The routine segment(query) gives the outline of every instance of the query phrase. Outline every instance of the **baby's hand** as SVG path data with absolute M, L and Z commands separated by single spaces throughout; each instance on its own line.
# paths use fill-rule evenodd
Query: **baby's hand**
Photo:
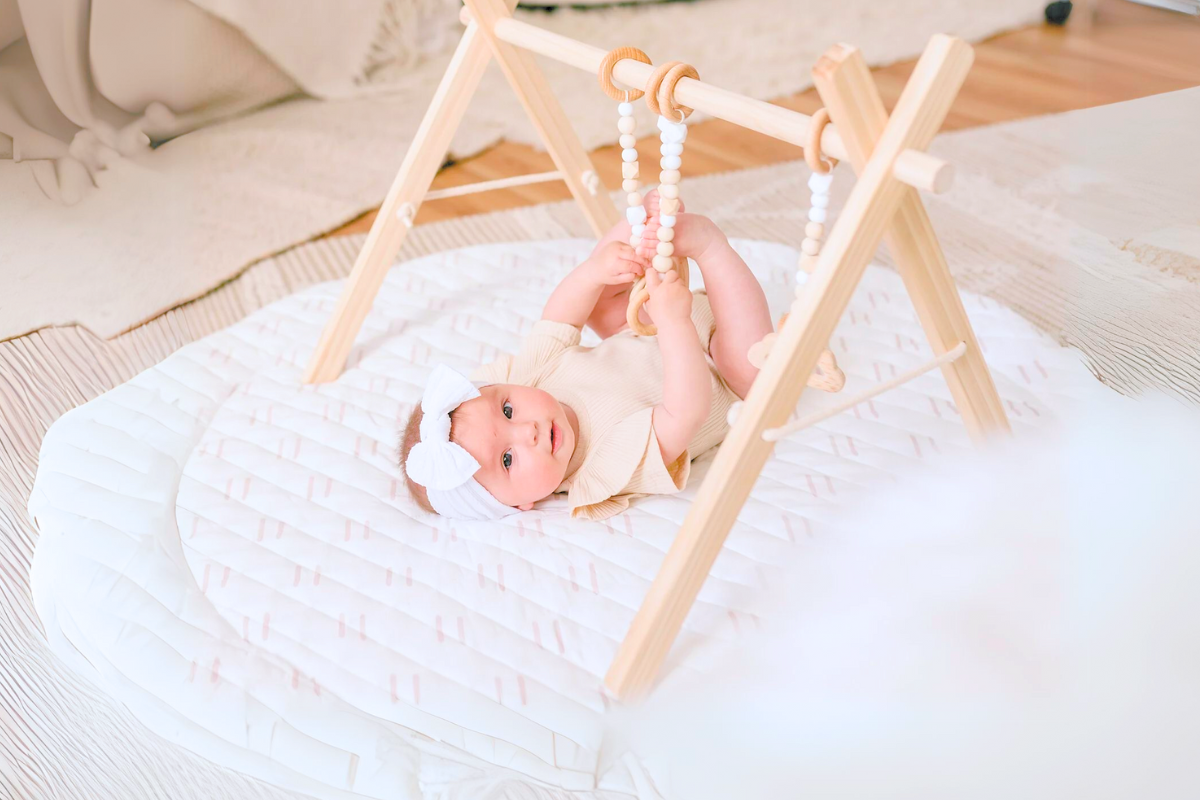
M 692 294 L 683 284 L 677 273 L 673 269 L 661 274 L 651 268 L 646 274 L 647 286 L 651 294 L 646 304 L 647 310 L 654 322 L 659 325 L 682 321 L 689 321 L 692 305 Z
M 595 282 L 601 285 L 617 285 L 631 283 L 645 272 L 650 265 L 646 260 L 637 254 L 627 242 L 611 241 L 591 255 L 586 263 L 589 273 Z

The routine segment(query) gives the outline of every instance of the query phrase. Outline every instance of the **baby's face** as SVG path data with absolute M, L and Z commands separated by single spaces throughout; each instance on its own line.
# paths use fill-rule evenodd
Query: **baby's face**
M 551 394 L 538 389 L 517 385 L 500 384 L 481 387 L 481 396 L 460 404 L 454 415 L 454 439 L 482 465 L 474 476 L 496 499 L 507 505 L 529 510 L 534 503 L 552 494 L 563 480 L 576 443 L 574 431 L 563 406 Z

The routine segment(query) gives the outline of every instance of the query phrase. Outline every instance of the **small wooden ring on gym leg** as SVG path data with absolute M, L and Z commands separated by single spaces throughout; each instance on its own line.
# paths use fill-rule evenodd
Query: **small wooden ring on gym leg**
M 626 90 L 617 88 L 614 84 L 612 78 L 612 70 L 617 62 L 624 59 L 635 60 L 648 65 L 652 64 L 651 60 L 642 50 L 627 46 L 613 49 L 604 56 L 598 70 L 598 77 L 601 88 L 612 100 L 630 102 L 640 99 L 643 95 L 642 90 L 632 89 Z
M 821 174 L 827 174 L 839 162 L 831 157 L 826 161 L 822 160 L 820 141 L 823 130 L 830 120 L 828 110 L 823 107 L 812 115 L 806 143 L 804 147 L 804 156 L 807 164 L 814 173 Z
M 693 113 L 693 109 L 676 103 L 674 99 L 674 89 L 679 80 L 685 77 L 699 80 L 698 72 L 689 64 L 676 62 L 665 74 L 657 88 L 657 99 L 659 107 L 663 109 L 662 115 L 674 120 L 677 111 L 683 115 L 681 120 L 685 119 Z
M 658 90 L 667 73 L 674 67 L 683 63 L 678 61 L 669 61 L 655 68 L 650 77 L 646 85 L 644 93 L 647 105 L 654 114 L 660 115 L 661 111 L 658 99 Z

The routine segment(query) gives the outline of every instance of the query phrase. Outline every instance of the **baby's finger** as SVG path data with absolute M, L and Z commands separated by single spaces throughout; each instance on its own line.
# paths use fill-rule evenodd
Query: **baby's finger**
M 678 278 L 677 272 L 673 270 L 670 270 L 662 275 L 662 280 L 664 284 L 674 283 Z
M 646 282 L 651 292 L 657 289 L 661 282 L 661 278 L 658 272 L 652 269 L 646 272 Z
M 638 275 L 644 274 L 645 270 L 646 264 L 640 260 L 632 259 L 625 259 L 622 263 L 622 267 Z

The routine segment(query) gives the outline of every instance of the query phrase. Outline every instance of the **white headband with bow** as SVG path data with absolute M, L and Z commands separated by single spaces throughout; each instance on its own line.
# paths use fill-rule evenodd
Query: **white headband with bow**
M 449 414 L 463 402 L 480 396 L 478 389 L 459 373 L 440 363 L 432 372 L 421 402 L 423 415 L 420 425 L 420 442 L 410 450 L 405 466 L 406 473 L 415 482 L 425 488 L 431 505 L 441 515 L 454 518 L 492 520 L 516 513 L 519 509 L 500 503 L 473 477 L 481 466 L 465 449 L 450 440 L 451 421 Z

